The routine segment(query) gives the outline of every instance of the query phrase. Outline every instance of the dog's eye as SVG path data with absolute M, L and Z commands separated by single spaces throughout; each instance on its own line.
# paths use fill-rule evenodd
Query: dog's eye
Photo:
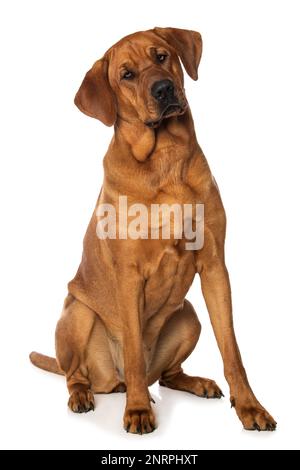
M 157 54 L 157 56 L 156 57 L 158 62 L 161 63 L 162 63 L 166 60 L 167 56 L 166 54 Z
M 134 73 L 130 71 L 129 72 L 128 70 L 124 72 L 122 76 L 122 79 L 129 80 L 133 79 L 134 77 Z

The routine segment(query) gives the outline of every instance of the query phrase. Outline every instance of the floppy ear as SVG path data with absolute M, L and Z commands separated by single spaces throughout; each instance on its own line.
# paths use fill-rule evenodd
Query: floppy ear
M 202 39 L 200 33 L 195 31 L 173 28 L 163 28 L 155 27 L 154 30 L 155 33 L 162 38 L 172 46 L 175 50 L 179 56 L 186 70 L 186 71 L 193 80 L 198 80 L 198 72 L 197 72 L 202 52 Z
M 117 114 L 116 109 L 116 104 L 114 96 L 108 80 L 108 61 L 104 58 L 97 61 L 87 73 L 74 99 L 75 104 L 82 112 L 91 117 L 98 119 L 106 125 L 111 126 L 115 123 Z

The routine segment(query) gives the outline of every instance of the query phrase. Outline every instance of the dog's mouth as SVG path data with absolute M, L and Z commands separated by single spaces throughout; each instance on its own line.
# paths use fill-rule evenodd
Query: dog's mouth
M 174 103 L 168 104 L 162 112 L 159 118 L 155 120 L 149 120 L 145 122 L 145 125 L 150 128 L 155 128 L 159 127 L 163 119 L 170 118 L 170 117 L 182 115 L 186 110 L 187 106 L 181 106 L 178 102 Z

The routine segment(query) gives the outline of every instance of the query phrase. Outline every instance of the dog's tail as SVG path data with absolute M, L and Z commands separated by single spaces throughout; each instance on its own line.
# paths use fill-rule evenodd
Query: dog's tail
M 31 362 L 36 366 L 42 369 L 56 374 L 63 375 L 64 375 L 64 373 L 60 368 L 55 358 L 50 357 L 36 352 L 32 352 L 29 356 Z

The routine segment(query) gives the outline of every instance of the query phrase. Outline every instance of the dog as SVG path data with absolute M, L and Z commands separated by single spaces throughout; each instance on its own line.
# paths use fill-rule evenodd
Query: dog
M 163 386 L 208 398 L 222 398 L 222 391 L 214 381 L 206 378 L 189 376 L 183 372 L 182 363 L 194 350 L 202 328 L 192 304 L 185 297 L 197 272 L 200 276 L 202 291 L 224 365 L 224 374 L 230 388 L 230 401 L 246 430 L 275 430 L 277 423 L 258 401 L 250 386 L 242 362 L 233 327 L 230 282 L 224 259 L 224 247 L 226 218 L 218 187 L 196 138 L 191 112 L 184 90 L 184 76 L 181 64 L 192 79 L 197 81 L 199 64 L 202 52 L 202 39 L 198 32 L 181 29 L 157 27 L 151 30 L 132 34 L 122 39 L 109 49 L 88 71 L 75 97 L 75 105 L 85 114 L 99 120 L 107 126 L 114 126 L 114 135 L 104 158 L 104 183 L 84 239 L 82 262 L 74 278 L 68 285 L 68 293 L 56 331 L 56 359 L 34 352 L 30 356 L 32 363 L 40 368 L 65 375 L 69 394 L 68 406 L 74 412 L 81 413 L 94 409 L 94 393 L 126 392 L 126 406 L 123 421 L 126 432 L 142 434 L 152 432 L 156 427 L 148 386 L 157 381 Z M 99 237 L 97 233 L 100 217 L 97 211 L 100 204 L 113 206 L 118 216 L 116 227 L 123 230 L 118 202 L 120 195 L 125 196 L 131 205 L 142 204 L 149 210 L 152 204 L 203 204 L 205 209 L 204 226 L 204 245 L 199 249 L 186 249 L 186 238 L 112 237 Z M 157 229 L 163 228 L 160 218 Z M 193 213 L 191 222 L 195 223 L 196 217 Z

